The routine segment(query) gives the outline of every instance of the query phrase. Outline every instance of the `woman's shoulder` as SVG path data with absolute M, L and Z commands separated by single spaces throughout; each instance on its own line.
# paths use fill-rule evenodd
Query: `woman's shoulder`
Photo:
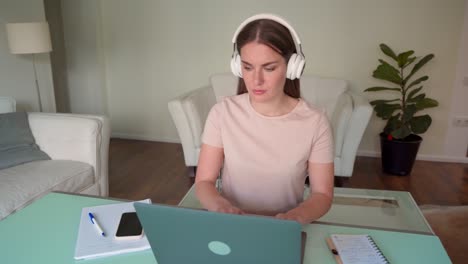
M 227 96 L 222 98 L 211 108 L 210 113 L 212 113 L 212 115 L 216 115 L 222 118 L 228 116 L 232 115 L 236 115 L 247 112 L 247 105 L 248 99 L 245 94 L 243 94 L 239 95 Z
M 222 98 L 220 101 L 220 103 L 230 104 L 234 104 L 245 103 L 246 99 L 248 98 L 248 94 L 247 93 L 243 93 L 243 94 L 227 96 Z
M 297 114 L 298 114 L 302 116 L 311 118 L 316 117 L 321 117 L 326 116 L 326 112 L 325 109 L 310 103 L 301 98 L 299 103 L 299 107 L 297 107 L 296 115 Z
M 246 105 L 248 101 L 248 96 L 245 92 L 244 94 L 228 96 L 222 98 L 216 103 L 214 107 L 221 109 L 226 108 L 235 108 L 239 107 L 244 108 Z

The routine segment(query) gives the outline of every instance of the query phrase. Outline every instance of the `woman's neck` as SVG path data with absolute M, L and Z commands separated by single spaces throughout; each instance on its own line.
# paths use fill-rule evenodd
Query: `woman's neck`
M 279 97 L 275 100 L 273 100 L 266 102 L 257 102 L 253 101 L 249 98 L 251 104 L 255 111 L 265 116 L 273 117 L 277 116 L 281 116 L 290 113 L 296 106 L 300 99 L 290 97 L 284 93 L 284 96 Z

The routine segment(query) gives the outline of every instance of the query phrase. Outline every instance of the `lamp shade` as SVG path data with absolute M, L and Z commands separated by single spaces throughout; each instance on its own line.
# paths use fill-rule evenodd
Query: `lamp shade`
M 49 52 L 52 50 L 49 27 L 47 22 L 34 22 L 30 23 L 7 23 L 6 28 L 10 52 L 13 54 L 29 54 Z

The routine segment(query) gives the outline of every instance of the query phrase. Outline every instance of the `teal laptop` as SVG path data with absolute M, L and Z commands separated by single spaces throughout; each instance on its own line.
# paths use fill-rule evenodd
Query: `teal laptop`
M 301 263 L 302 253 L 302 243 L 301 226 L 298 222 L 259 216 L 226 214 L 172 206 L 152 204 L 134 203 L 135 209 L 148 239 L 158 264 L 188 263 L 219 264 L 263 263 L 274 264 L 287 264 Z

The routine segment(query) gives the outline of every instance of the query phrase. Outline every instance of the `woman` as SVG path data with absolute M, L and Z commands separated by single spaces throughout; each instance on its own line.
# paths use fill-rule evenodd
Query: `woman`
M 332 134 L 328 121 L 324 112 L 308 104 L 300 98 L 300 86 L 298 78 L 302 72 L 305 63 L 302 55 L 298 55 L 292 33 L 299 45 L 300 40 L 292 27 L 285 21 L 277 16 L 263 14 L 247 19 L 234 34 L 235 49 L 232 65 L 234 74 L 239 75 L 238 95 L 225 98 L 211 109 L 205 125 L 195 184 L 197 197 L 205 208 L 211 211 L 239 214 L 243 213 L 269 215 L 282 219 L 294 220 L 304 224 L 316 220 L 329 210 L 333 195 L 333 145 Z M 307 199 L 303 200 L 304 182 L 308 173 L 311 193 Z M 217 191 L 215 184 L 220 171 L 222 175 L 222 195 Z

